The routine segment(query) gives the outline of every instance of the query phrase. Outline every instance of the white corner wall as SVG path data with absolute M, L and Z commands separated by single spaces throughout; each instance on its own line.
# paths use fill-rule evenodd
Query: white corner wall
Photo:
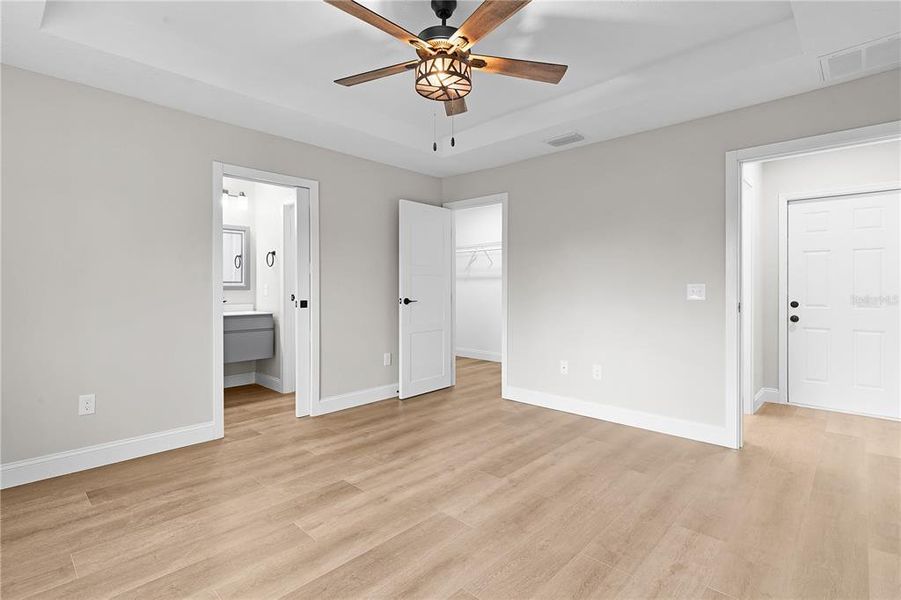
M 455 352 L 457 356 L 500 362 L 502 355 L 501 349 L 502 335 L 502 204 L 454 210 L 456 245 L 456 281 Z M 484 247 L 485 251 L 477 250 Z
M 760 199 L 762 196 L 761 163 L 747 163 L 742 165 L 742 222 L 748 221 L 754 234 L 742 241 L 742 251 L 749 254 L 743 258 L 748 262 L 751 290 L 750 301 L 746 306 L 743 298 L 742 310 L 750 320 L 751 354 L 752 360 L 750 393 L 754 394 L 764 386 L 763 363 L 764 351 L 762 342 L 763 322 L 762 316 L 763 282 L 762 276 L 763 248 L 759 234 L 761 217 Z M 747 387 L 743 385 L 742 394 L 746 393 Z
M 27 480 L 27 474 L 45 476 L 210 438 L 212 431 L 212 301 L 221 291 L 211 289 L 212 234 L 211 173 L 213 160 L 317 180 L 320 185 L 321 316 L 321 396 L 341 396 L 371 389 L 396 389 L 396 367 L 383 367 L 383 353 L 397 353 L 397 200 L 403 198 L 437 203 L 441 197 L 438 179 L 184 113 L 147 102 L 3 65 L 2 70 L 2 306 L 2 454 L 4 485 Z M 96 415 L 77 417 L 77 397 L 84 393 L 96 393 Z
M 511 398 L 717 443 L 732 440 L 725 422 L 725 280 L 725 155 L 727 151 L 901 119 L 901 83 L 897 70 L 820 90 L 677 125 L 443 180 L 445 202 L 505 191 L 509 193 L 508 238 L 508 385 Z M 686 283 L 707 283 L 707 300 L 702 302 L 686 300 Z M 592 379 L 593 364 L 602 365 L 602 380 Z M 569 375 L 559 373 L 559 360 L 569 360 Z

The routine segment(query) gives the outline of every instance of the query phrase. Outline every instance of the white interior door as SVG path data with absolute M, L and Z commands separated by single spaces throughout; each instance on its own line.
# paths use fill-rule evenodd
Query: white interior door
M 399 397 L 403 399 L 452 385 L 453 349 L 452 313 L 453 257 L 452 214 L 449 209 L 402 200 L 399 206 Z
M 294 242 L 296 246 L 296 261 L 295 270 L 296 274 L 294 308 L 296 336 L 294 346 L 295 359 L 297 367 L 295 375 L 296 417 L 309 415 L 311 410 L 312 384 L 311 329 L 311 311 L 310 302 L 311 298 L 310 189 L 298 187 L 296 191 L 295 213 L 296 219 Z
M 296 232 L 297 221 L 296 202 L 283 205 L 283 267 L 282 271 L 283 281 L 282 290 L 283 322 L 279 332 L 283 348 L 281 380 L 283 393 L 295 392 L 295 385 L 297 365 L 295 353 L 296 341 L 296 314 L 298 310 L 297 293 L 297 255 Z
M 899 193 L 895 191 L 790 202 L 788 209 L 788 401 L 794 403 L 865 415 L 899 417 L 899 294 Z

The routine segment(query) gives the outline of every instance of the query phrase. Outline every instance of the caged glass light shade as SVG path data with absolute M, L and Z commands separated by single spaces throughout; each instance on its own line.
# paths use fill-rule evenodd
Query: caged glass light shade
M 425 98 L 438 101 L 449 101 L 463 98 L 472 90 L 471 77 L 471 67 L 469 61 L 459 56 L 443 52 L 439 52 L 432 56 L 422 59 L 416 67 L 416 91 Z

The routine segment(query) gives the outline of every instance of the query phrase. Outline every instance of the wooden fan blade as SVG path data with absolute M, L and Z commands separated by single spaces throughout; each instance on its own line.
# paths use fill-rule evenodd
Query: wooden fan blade
M 323 0 L 327 3 L 383 31 L 405 43 L 421 49 L 431 50 L 431 47 L 427 43 L 415 35 L 398 25 L 352 0 Z
M 449 42 L 456 45 L 462 50 L 468 49 L 530 2 L 530 0 L 485 0 L 464 22 L 456 32 L 449 38 Z
M 473 54 L 470 58 L 471 67 L 487 72 L 554 84 L 558 84 L 568 69 L 567 65 L 531 61 Z
M 335 83 L 345 86 L 351 86 L 381 78 L 404 72 L 413 69 L 418 64 L 419 60 L 413 60 L 369 71 L 335 80 Z
M 446 116 L 453 116 L 461 114 L 466 112 L 467 108 L 465 98 L 460 98 L 458 99 L 444 102 L 446 114 Z

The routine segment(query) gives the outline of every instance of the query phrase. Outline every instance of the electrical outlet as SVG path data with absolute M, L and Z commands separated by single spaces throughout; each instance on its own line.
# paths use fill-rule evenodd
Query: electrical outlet
M 87 394 L 85 395 L 80 395 L 78 401 L 78 412 L 79 416 L 89 415 L 95 413 L 95 394 Z
M 702 301 L 706 300 L 706 284 L 687 284 L 686 289 L 686 300 Z
M 384 353 L 383 358 L 383 365 L 387 367 L 391 365 L 392 361 L 392 357 L 391 353 Z
M 597 380 L 601 380 L 602 378 L 602 369 L 601 365 L 596 364 L 592 366 L 592 375 L 593 379 Z
M 568 375 L 568 361 L 564 360 L 560 360 L 560 371 L 561 375 Z

